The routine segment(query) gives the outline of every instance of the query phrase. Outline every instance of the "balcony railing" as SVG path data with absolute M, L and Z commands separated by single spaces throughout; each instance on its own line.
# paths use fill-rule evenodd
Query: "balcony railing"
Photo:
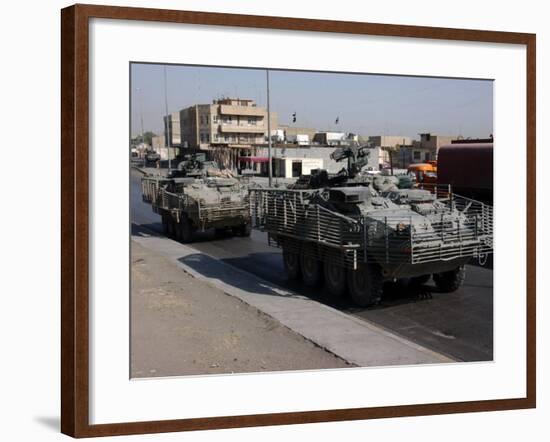
M 225 115 L 233 115 L 250 116 L 254 116 L 263 117 L 266 113 L 265 109 L 252 106 L 239 106 L 225 105 L 221 105 L 219 110 L 220 114 Z
M 266 126 L 262 124 L 258 124 L 256 125 L 243 123 L 239 124 L 231 123 L 223 123 L 223 121 L 220 125 L 221 132 L 232 133 L 265 133 L 266 129 Z

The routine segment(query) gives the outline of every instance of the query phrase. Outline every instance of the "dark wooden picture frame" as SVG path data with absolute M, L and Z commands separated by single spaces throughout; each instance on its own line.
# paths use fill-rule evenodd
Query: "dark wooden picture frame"
M 486 411 L 534 408 L 536 404 L 536 257 L 535 183 L 536 105 L 536 38 L 533 34 L 350 22 L 198 12 L 89 5 L 75 5 L 61 10 L 61 173 L 61 288 L 61 431 L 73 437 L 84 437 L 291 424 Z M 527 74 L 527 264 L 527 324 L 526 397 L 506 399 L 365 408 L 322 410 L 281 413 L 90 425 L 88 420 L 89 412 L 89 284 L 88 266 L 89 262 L 89 169 L 89 101 L 89 18 L 150 21 L 287 30 L 292 30 L 480 42 L 504 43 L 525 45 L 527 56 L 526 70 Z

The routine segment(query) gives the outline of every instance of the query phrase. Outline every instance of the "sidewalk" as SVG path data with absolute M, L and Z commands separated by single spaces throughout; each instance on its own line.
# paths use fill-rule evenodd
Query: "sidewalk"
M 131 367 L 132 377 L 145 377 L 292 370 L 350 367 L 348 363 L 315 345 L 256 309 L 183 271 L 173 262 L 151 249 L 132 241 L 131 350 Z
M 249 273 L 238 269 L 193 248 L 143 230 L 132 236 L 133 242 L 161 255 L 195 278 L 242 301 L 249 306 L 271 318 L 275 323 L 280 324 L 352 365 L 364 367 L 377 366 L 423 364 L 454 362 L 449 358 L 396 335 L 366 320 L 359 319 L 313 300 L 276 286 Z

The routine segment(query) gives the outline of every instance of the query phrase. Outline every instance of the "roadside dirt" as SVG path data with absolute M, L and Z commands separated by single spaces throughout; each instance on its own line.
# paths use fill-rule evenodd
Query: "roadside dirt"
M 184 375 L 194 375 L 336 368 L 351 367 L 348 363 L 305 339 L 256 309 L 231 296 L 192 277 L 167 259 L 143 247 L 132 241 L 131 266 L 131 377 L 150 377 Z

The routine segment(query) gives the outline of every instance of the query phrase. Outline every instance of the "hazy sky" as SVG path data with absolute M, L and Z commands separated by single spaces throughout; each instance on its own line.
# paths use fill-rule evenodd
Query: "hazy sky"
M 343 74 L 312 72 L 272 71 L 270 73 L 270 88 L 271 112 L 278 112 L 280 124 L 290 124 L 293 111 L 297 113 L 297 126 L 311 127 L 320 130 L 335 130 L 367 135 L 401 135 L 416 137 L 419 132 L 430 132 L 445 135 L 462 135 L 466 137 L 487 137 L 493 133 L 493 82 L 489 80 L 470 80 L 354 74 Z M 206 104 L 222 96 L 252 99 L 262 106 L 266 106 L 266 70 L 168 65 L 166 69 L 168 105 L 168 111 L 172 112 L 194 104 Z M 131 134 L 136 135 L 141 132 L 140 115 L 143 115 L 143 127 L 145 131 L 162 132 L 162 117 L 165 113 L 164 86 L 164 65 L 144 64 L 132 64 L 131 69 Z M 334 123 L 339 116 L 339 125 Z

